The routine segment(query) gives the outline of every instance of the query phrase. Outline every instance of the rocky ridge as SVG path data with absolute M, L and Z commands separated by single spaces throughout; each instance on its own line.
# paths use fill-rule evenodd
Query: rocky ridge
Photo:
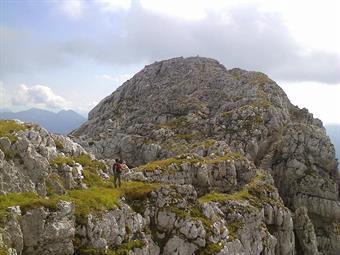
M 215 60 L 196 57 L 170 59 L 147 66 L 100 103 L 90 112 L 88 121 L 68 138 L 49 134 L 39 127 L 27 127 L 0 138 L 0 179 L 3 205 L 0 209 L 3 220 L 1 225 L 0 244 L 11 254 L 125 254 L 337 254 L 340 250 L 340 220 L 339 179 L 333 146 L 326 134 L 321 122 L 305 110 L 292 105 L 282 89 L 264 74 L 237 69 L 227 70 Z M 124 177 L 128 181 L 123 189 L 113 190 L 111 181 L 105 179 L 110 173 L 108 166 L 116 156 L 124 159 L 135 169 Z M 33 195 L 34 203 L 28 206 L 23 194 Z M 19 195 L 14 203 L 14 192 L 26 192 Z

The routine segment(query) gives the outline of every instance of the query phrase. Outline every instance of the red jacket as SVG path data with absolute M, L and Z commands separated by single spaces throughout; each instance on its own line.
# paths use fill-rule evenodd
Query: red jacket
M 113 167 L 114 173 L 121 173 L 123 169 L 123 165 L 119 163 L 114 163 Z

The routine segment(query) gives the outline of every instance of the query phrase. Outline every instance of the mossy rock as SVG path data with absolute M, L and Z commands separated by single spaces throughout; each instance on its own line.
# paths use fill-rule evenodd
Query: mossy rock
M 55 144 L 57 149 L 59 150 L 63 150 L 64 148 L 63 144 L 59 141 L 57 139 L 53 138 Z
M 275 192 L 275 187 L 267 182 L 266 177 L 267 173 L 263 171 L 258 171 L 256 176 L 247 184 L 245 185 L 239 190 L 233 193 L 223 193 L 213 192 L 206 194 L 198 199 L 200 203 L 214 202 L 218 202 L 222 203 L 228 201 L 247 201 L 253 206 L 257 208 L 261 208 L 266 203 L 277 206 L 282 207 L 284 206 L 282 201 L 279 199 L 274 199 L 270 197 L 268 193 Z
M 13 120 L 0 120 L 0 137 L 6 137 L 13 143 L 17 141 L 17 137 L 14 134 L 15 132 L 22 131 L 29 129 L 32 126 L 27 124 L 22 124 L 17 122 Z
M 6 247 L 0 246 L 0 255 L 9 255 L 8 249 Z
M 164 170 L 168 170 L 171 165 L 176 165 L 178 166 L 184 163 L 194 164 L 198 163 L 205 164 L 217 164 L 222 163 L 229 160 L 239 160 L 244 158 L 244 157 L 241 153 L 233 152 L 226 151 L 224 156 L 215 156 L 199 157 L 195 155 L 188 154 L 184 154 L 171 158 L 160 160 L 150 162 L 145 165 L 139 167 L 138 170 L 141 171 L 147 171 L 151 172 L 156 170 L 157 169 Z
M 0 214 L 3 220 L 7 214 L 7 208 L 13 206 L 20 206 L 21 210 L 24 212 L 34 208 L 43 207 L 55 211 L 57 208 L 56 204 L 60 201 L 67 201 L 75 203 L 75 212 L 76 218 L 79 223 L 83 223 L 87 216 L 90 212 L 97 213 L 101 213 L 119 206 L 119 200 L 122 196 L 128 199 L 140 199 L 145 198 L 154 190 L 160 187 L 160 185 L 155 183 L 132 182 L 124 183 L 122 188 L 114 189 L 112 182 L 106 181 L 104 186 L 97 186 L 81 190 L 71 190 L 65 195 L 52 195 L 49 197 L 40 197 L 34 193 L 9 193 L 5 195 L 0 195 Z
M 266 74 L 260 72 L 256 72 L 252 74 L 249 80 L 250 83 L 256 85 L 266 85 L 264 84 L 269 83 L 273 81 L 270 79 L 269 78 Z
M 221 250 L 223 247 L 224 246 L 220 243 L 212 243 L 210 242 L 206 244 L 206 246 L 200 249 L 195 253 L 198 255 L 214 255 L 221 251 Z

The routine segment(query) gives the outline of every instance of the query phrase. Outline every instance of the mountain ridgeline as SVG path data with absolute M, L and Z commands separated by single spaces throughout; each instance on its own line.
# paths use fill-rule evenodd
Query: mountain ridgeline
M 67 134 L 77 128 L 83 123 L 85 122 L 85 118 L 79 114 L 71 110 L 62 110 L 57 113 L 45 110 L 34 108 L 25 111 L 15 112 L 0 112 L 0 119 L 17 119 L 22 121 L 35 123 L 40 125 L 45 128 L 50 132 L 61 134 Z
M 67 137 L 50 134 L 41 128 L 22 123 L 4 123 L 16 126 L 0 132 L 0 190 L 4 195 L 0 196 L 2 221 L 0 236 L 0 244 L 8 251 L 14 250 L 19 254 L 132 254 L 136 255 L 239 254 L 253 255 L 340 254 L 340 212 L 338 164 L 333 146 L 321 122 L 306 110 L 292 105 L 283 90 L 263 73 L 234 69 L 229 70 L 213 59 L 192 57 L 168 59 L 148 65 L 101 102 L 89 113 L 89 119 Z M 134 169 L 124 175 L 124 188 L 114 189 L 107 178 L 115 158 L 121 158 Z

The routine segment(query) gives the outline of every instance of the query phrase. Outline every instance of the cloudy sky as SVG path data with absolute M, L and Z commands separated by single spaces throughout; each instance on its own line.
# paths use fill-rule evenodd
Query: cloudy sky
M 238 67 L 249 70 L 261 71 L 266 73 L 284 89 L 293 103 L 301 107 L 306 107 L 325 123 L 340 123 L 340 0 L 301 0 L 297 1 L 247 0 L 192 0 L 188 1 L 180 0 L 64 0 L 0 0 L 0 107 L 15 111 L 35 107 L 55 110 L 71 108 L 84 114 L 104 97 L 111 93 L 123 82 L 146 65 L 158 60 L 181 56 L 199 55 L 217 59 L 228 68 Z

